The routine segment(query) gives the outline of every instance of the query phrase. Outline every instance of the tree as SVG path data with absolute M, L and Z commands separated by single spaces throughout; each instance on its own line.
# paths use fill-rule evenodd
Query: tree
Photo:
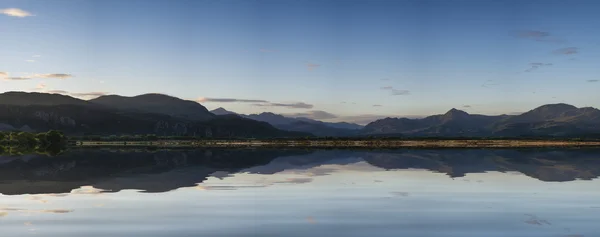
M 49 144 L 49 145 L 53 146 L 58 145 L 64 145 L 64 144 L 66 141 L 66 139 L 63 133 L 59 131 L 53 130 L 52 130 L 46 133 L 46 139 Z

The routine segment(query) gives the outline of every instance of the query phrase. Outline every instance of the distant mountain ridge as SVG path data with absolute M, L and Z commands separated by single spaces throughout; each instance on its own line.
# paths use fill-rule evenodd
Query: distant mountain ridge
M 228 114 L 229 115 L 236 115 L 258 121 L 266 122 L 280 129 L 289 131 L 306 132 L 319 136 L 347 136 L 358 135 L 363 126 L 357 124 L 342 122 L 333 123 L 331 122 L 325 122 L 303 117 L 286 117 L 286 116 L 269 112 L 265 112 L 258 114 L 254 114 L 246 115 L 233 112 L 220 107 L 211 111 L 213 114 L 222 115 Z
M 519 115 L 507 115 L 493 116 L 470 114 L 460 110 L 452 109 L 442 115 L 429 116 L 421 119 L 391 118 L 381 119 L 368 124 L 363 130 L 363 134 L 377 135 L 388 134 L 402 134 L 408 136 L 472 136 L 476 137 L 487 136 L 574 136 L 591 133 L 600 133 L 600 110 L 590 107 L 578 108 L 574 106 L 560 103 L 544 105 Z
M 590 107 L 579 108 L 564 103 L 543 105 L 518 115 L 504 115 L 494 116 L 471 114 L 454 108 L 445 113 L 417 119 L 399 118 L 387 118 L 373 121 L 361 129 L 349 129 L 354 124 L 344 123 L 328 123 L 306 118 L 290 118 L 279 114 L 269 113 L 242 115 L 220 108 L 211 112 L 199 103 L 165 95 L 151 94 L 129 97 L 113 95 L 86 101 L 59 94 L 12 92 L 0 93 L 0 130 L 46 131 L 52 129 L 64 130 L 67 134 L 87 135 L 147 134 L 208 137 L 266 137 L 343 136 L 466 137 L 560 136 L 573 137 L 600 136 L 600 110 Z

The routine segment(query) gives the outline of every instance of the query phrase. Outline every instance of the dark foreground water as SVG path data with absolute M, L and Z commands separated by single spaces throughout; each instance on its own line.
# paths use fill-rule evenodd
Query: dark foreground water
M 50 236 L 54 237 L 83 236 L 89 237 L 102 236 L 211 236 L 259 237 L 290 236 L 424 237 L 429 236 L 452 237 L 594 237 L 600 235 L 600 150 L 437 150 L 357 151 L 260 150 L 233 150 L 145 151 L 75 150 L 53 157 L 32 155 L 17 157 L 0 157 L 0 236 Z

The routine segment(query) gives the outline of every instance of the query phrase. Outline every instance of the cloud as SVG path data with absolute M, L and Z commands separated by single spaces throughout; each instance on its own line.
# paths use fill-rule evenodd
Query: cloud
M 387 78 L 383 78 L 380 80 L 385 81 L 389 81 L 391 79 Z
M 291 117 L 303 117 L 317 120 L 332 119 L 337 118 L 338 116 L 324 111 L 316 110 L 312 110 L 314 111 L 310 111 L 303 113 L 284 114 L 284 116 Z
M 27 62 L 32 63 L 36 61 L 34 60 L 30 60 L 32 59 L 28 60 L 24 60 Z
M 6 72 L 0 72 L 0 78 L 8 77 L 8 73 Z
M 209 102 L 232 103 L 254 103 L 253 106 L 274 107 L 281 107 L 298 108 L 312 109 L 315 106 L 308 104 L 302 102 L 294 103 L 286 104 L 288 103 L 274 103 L 266 100 L 250 99 L 223 98 L 213 98 L 201 97 L 193 101 L 200 103 Z
M 525 72 L 529 72 L 533 71 L 542 67 L 548 66 L 552 66 L 554 64 L 550 63 L 541 63 L 537 62 L 539 63 L 531 63 L 529 64 L 530 68 L 526 69 Z
M 566 47 L 568 48 L 563 48 L 553 51 L 554 54 L 563 55 L 570 55 L 577 54 L 579 53 L 579 49 L 576 47 Z
M 26 76 L 14 77 L 5 77 L 9 74 L 5 73 L 7 75 L 3 77 L 6 80 L 21 80 L 40 79 L 53 78 L 60 79 L 64 79 L 74 77 L 73 75 L 69 74 L 60 73 L 48 74 L 35 74 Z M 1 74 L 0 77 L 2 77 Z M 30 60 L 25 60 L 28 61 Z
M 4 9 L 0 9 L 0 14 L 3 14 L 9 16 L 22 18 L 25 17 L 34 16 L 34 15 L 28 12 L 21 9 L 15 8 L 8 8 Z
M 482 87 L 486 87 L 498 85 L 497 83 L 492 83 L 495 81 L 491 80 L 487 80 L 480 86 Z
M 86 93 L 70 93 L 69 95 L 77 97 L 98 97 L 109 94 L 106 92 L 88 92 Z
M 42 56 L 40 55 L 34 55 L 31 57 L 36 58 L 38 58 Z
M 289 178 L 284 181 L 278 181 L 274 183 L 281 183 L 296 184 L 300 184 L 309 183 L 313 181 L 313 179 L 311 178 Z
M 57 73 L 53 74 L 35 74 L 31 77 L 34 78 L 51 78 L 64 79 L 73 77 L 73 75 L 69 74 L 60 73 Z
M 410 91 L 408 90 L 403 90 L 395 89 L 391 86 L 385 86 L 380 88 L 383 90 L 387 90 L 391 91 L 391 95 L 409 95 L 410 93 Z
M 42 83 L 39 83 L 39 85 L 38 83 L 34 89 L 35 90 L 44 90 L 46 88 L 46 84 Z
M 378 104 L 374 104 L 373 107 L 381 107 L 383 105 Z
M 278 52 L 278 50 L 275 50 L 262 48 L 259 50 L 260 52 L 269 53 Z
M 463 108 L 470 108 L 473 106 L 469 105 L 464 105 Z
M 296 103 L 272 103 L 258 104 L 254 104 L 255 106 L 274 107 L 284 107 L 298 109 L 310 109 L 314 107 L 313 105 L 304 103 L 302 102 L 298 102 Z
M 318 64 L 311 63 L 310 62 L 306 64 L 308 70 L 311 71 L 316 68 L 320 67 L 322 65 Z
M 16 81 L 29 80 L 33 78 L 30 77 L 4 77 L 5 80 L 12 80 Z
M 103 96 L 108 94 L 110 93 L 104 92 L 79 92 L 81 93 L 70 92 L 62 90 L 49 90 L 44 92 L 47 92 L 45 93 L 58 94 L 67 95 L 75 97 L 89 98 L 93 98 Z M 45 87 L 45 85 L 41 84 L 42 85 Z
M 201 103 L 204 102 L 213 102 L 230 103 L 234 102 L 249 103 L 269 103 L 269 101 L 263 100 L 244 99 L 226 98 L 211 98 L 201 97 L 194 101 Z
M 587 80 L 587 82 L 593 83 L 598 82 L 600 81 L 598 80 Z
M 534 40 L 534 41 L 545 42 L 555 42 L 557 43 L 564 42 L 564 40 L 561 40 L 551 36 L 552 35 L 548 32 L 533 30 L 521 30 L 523 31 L 519 31 L 513 32 L 513 35 L 518 38 Z
M 410 91 L 408 90 L 404 90 L 392 89 L 392 95 L 410 95 Z
M 69 94 L 69 92 L 62 90 L 50 90 L 45 92 L 48 92 L 46 93 L 57 94 Z

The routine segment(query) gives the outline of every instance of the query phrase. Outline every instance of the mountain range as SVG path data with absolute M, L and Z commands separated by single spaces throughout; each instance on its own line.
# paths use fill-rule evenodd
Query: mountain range
M 338 122 L 336 123 L 320 121 L 304 117 L 288 117 L 278 114 L 268 112 L 264 112 L 259 114 L 250 114 L 248 115 L 235 113 L 222 108 L 218 108 L 210 112 L 216 115 L 236 115 L 253 120 L 266 122 L 280 129 L 290 131 L 307 132 L 319 136 L 350 136 L 359 134 L 359 130 L 363 128 L 363 126 L 356 124 L 344 122 Z
M 221 108 L 210 111 L 199 103 L 161 94 L 147 94 L 131 97 L 115 95 L 102 96 L 88 101 L 58 94 L 13 92 L 0 93 L 0 130 L 44 131 L 52 129 L 57 129 L 71 135 L 93 135 L 150 134 L 177 136 L 218 137 L 254 137 L 259 138 L 321 136 L 388 136 L 421 137 L 425 136 L 442 137 L 505 137 L 528 136 L 598 136 L 600 132 L 600 110 L 589 107 L 579 108 L 566 104 L 550 104 L 541 106 L 519 115 L 503 115 L 493 116 L 472 114 L 456 109 L 451 109 L 447 113 L 418 119 L 400 118 L 387 118 L 374 121 L 363 127 L 352 123 L 330 123 L 302 117 L 289 117 L 268 112 L 248 115 L 240 114 Z
M 67 96 L 55 94 L 14 92 L 0 93 L 0 128 L 7 130 L 24 130 L 24 128 L 34 131 L 60 130 L 69 135 L 114 135 L 137 134 L 154 134 L 164 136 L 188 136 L 221 138 L 236 137 L 253 137 L 260 138 L 309 136 L 312 134 L 280 130 L 267 123 L 236 116 L 226 115 L 219 116 L 211 113 L 203 106 L 195 102 L 184 100 L 169 96 L 156 94 L 150 94 L 133 97 L 111 96 L 102 97 L 88 101 L 82 100 Z
M 453 108 L 443 115 L 435 115 L 419 119 L 395 118 L 386 118 L 369 123 L 363 130 L 363 134 L 378 135 L 385 134 L 389 135 L 400 134 L 407 136 L 441 136 L 488 137 L 540 136 L 571 136 L 594 135 L 600 134 L 600 110 L 590 107 L 580 108 L 570 105 L 561 103 L 544 105 L 519 115 L 505 115 L 493 116 L 470 114 Z

